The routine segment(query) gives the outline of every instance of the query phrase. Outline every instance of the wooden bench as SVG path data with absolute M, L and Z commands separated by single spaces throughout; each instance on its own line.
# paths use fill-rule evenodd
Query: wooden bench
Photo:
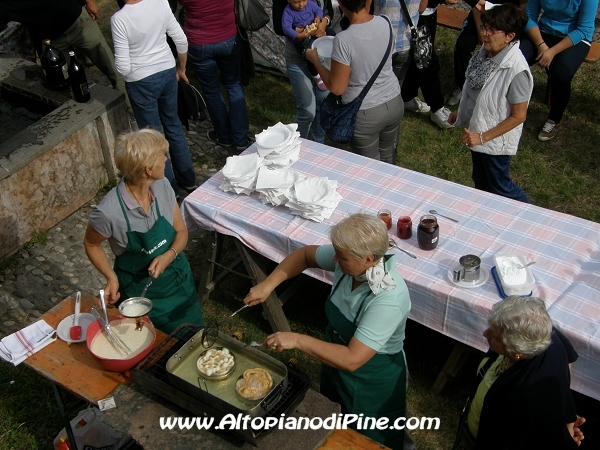
M 456 30 L 461 30 L 464 22 L 468 15 L 468 13 L 460 10 L 454 9 L 440 5 L 437 9 L 437 25 Z M 600 59 L 600 44 L 593 42 L 585 59 L 585 62 L 590 63 L 597 63 Z

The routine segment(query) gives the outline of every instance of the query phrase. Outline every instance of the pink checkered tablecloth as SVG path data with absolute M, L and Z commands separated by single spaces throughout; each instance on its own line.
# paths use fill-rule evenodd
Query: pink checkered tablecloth
M 538 262 L 531 268 L 536 280 L 533 294 L 545 300 L 556 326 L 567 335 L 579 353 L 579 359 L 572 367 L 572 388 L 600 401 L 600 224 L 535 206 L 518 202 L 430 176 L 360 156 L 303 139 L 299 160 L 291 168 L 310 176 L 325 177 L 338 181 L 338 192 L 344 197 L 328 220 L 318 223 L 292 215 L 288 208 L 263 205 L 256 194 L 249 196 L 223 192 L 218 188 L 224 177 L 220 171 L 182 202 L 182 213 L 189 229 L 200 228 L 236 237 L 248 247 L 276 262 L 280 261 L 292 251 L 305 245 L 329 243 L 329 228 L 348 215 L 359 212 L 374 214 L 381 208 L 390 209 L 395 222 L 400 215 L 410 215 L 413 222 L 413 237 L 405 241 L 396 238 L 398 244 L 418 257 L 414 259 L 394 249 L 398 271 L 407 282 L 412 302 L 411 319 L 477 349 L 487 351 L 487 343 L 481 334 L 487 326 L 487 316 L 493 304 L 501 300 L 491 276 L 481 287 L 473 289 L 458 287 L 449 281 L 447 272 L 456 266 L 460 256 L 470 254 L 480 255 L 483 270 L 489 271 L 493 265 L 493 256 L 498 253 L 521 253 L 530 261 Z M 417 246 L 416 227 L 421 217 L 431 209 L 460 221 L 455 223 L 439 216 L 440 238 L 438 247 L 432 251 L 423 251 Z M 312 270 L 309 275 L 331 283 L 329 273 Z M 246 152 L 257 151 L 253 145 Z

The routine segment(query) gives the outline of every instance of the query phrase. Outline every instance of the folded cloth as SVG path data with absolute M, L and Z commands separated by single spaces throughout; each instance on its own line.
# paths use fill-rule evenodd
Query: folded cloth
M 38 321 L 4 338 L 0 341 L 0 357 L 16 366 L 33 354 L 56 340 L 55 330 L 51 327 L 43 320 Z

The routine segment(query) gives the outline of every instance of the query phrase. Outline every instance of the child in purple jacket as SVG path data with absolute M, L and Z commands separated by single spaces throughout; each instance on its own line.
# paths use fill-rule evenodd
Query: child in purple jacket
M 297 51 L 303 56 L 306 49 L 310 48 L 316 37 L 311 36 L 312 31 L 308 31 L 306 27 L 312 24 L 318 24 L 321 20 L 324 14 L 323 10 L 312 0 L 288 0 L 288 4 L 283 11 L 282 20 L 282 28 L 285 35 L 294 45 Z M 324 91 L 327 89 L 313 64 L 307 61 L 307 68 L 314 82 L 319 90 Z

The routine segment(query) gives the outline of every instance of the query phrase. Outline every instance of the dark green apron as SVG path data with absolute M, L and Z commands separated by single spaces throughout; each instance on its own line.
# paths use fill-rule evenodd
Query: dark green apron
M 324 364 L 321 367 L 320 392 L 342 406 L 342 413 L 362 414 L 366 417 L 389 417 L 388 426 L 392 426 L 396 418 L 406 416 L 406 372 L 404 355 L 402 351 L 394 355 L 377 353 L 361 367 L 353 372 L 336 369 Z M 343 280 L 352 282 L 352 277 L 343 274 L 329 296 L 325 305 L 325 310 L 328 322 L 325 334 L 325 341 L 347 346 L 356 331 L 357 321 L 366 302 L 374 297 L 370 289 L 362 301 L 353 322 L 348 320 L 330 299 Z M 360 429 L 359 432 L 374 440 L 394 449 L 403 449 L 404 430 L 394 430 Z
M 145 296 L 153 301 L 153 307 L 149 315 L 155 327 L 168 334 L 183 323 L 192 323 L 203 326 L 204 322 L 190 266 L 185 256 L 181 252 L 158 278 L 154 279 Z M 119 280 L 120 301 L 140 295 L 148 278 L 148 266 L 158 256 L 168 251 L 176 235 L 176 229 L 161 215 L 157 200 L 155 198 L 156 210 L 158 219 L 152 229 L 144 233 L 131 230 L 130 224 L 121 194 L 117 188 L 117 194 L 121 208 L 127 223 L 127 231 L 128 243 L 125 252 L 115 258 L 114 268 Z M 150 253 L 145 249 L 151 249 Z

